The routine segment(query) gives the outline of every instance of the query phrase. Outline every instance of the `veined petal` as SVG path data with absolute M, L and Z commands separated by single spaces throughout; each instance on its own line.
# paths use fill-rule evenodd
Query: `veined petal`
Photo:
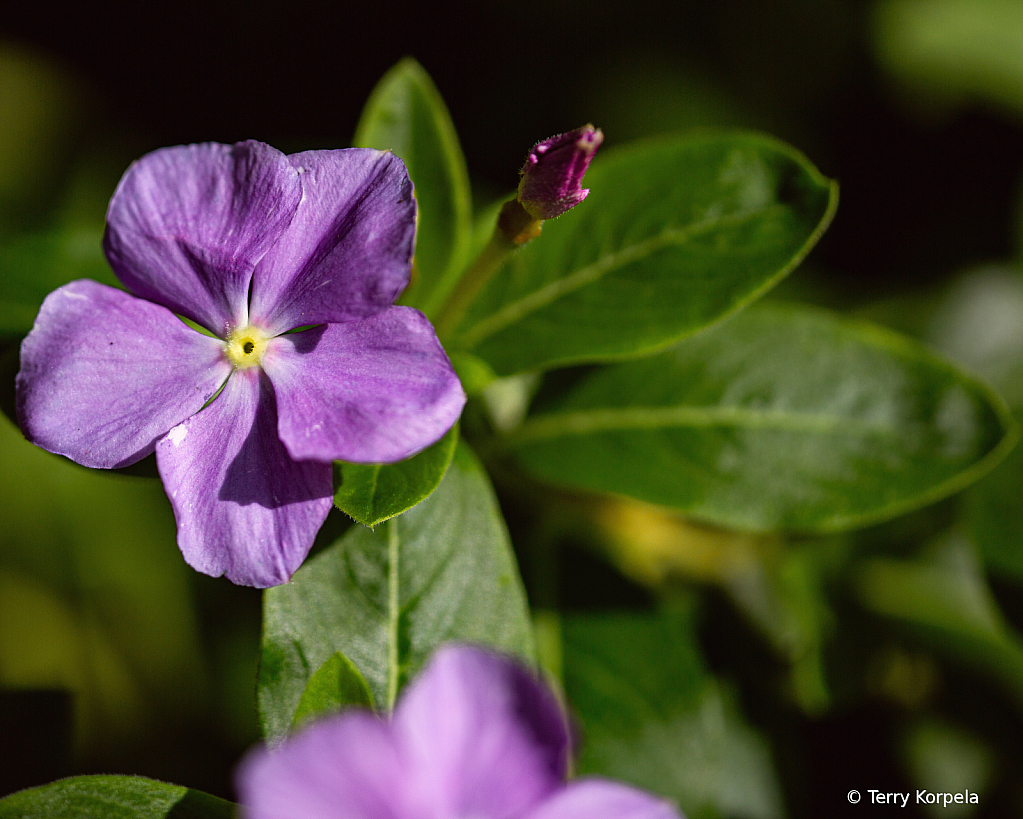
M 387 724 L 368 713 L 355 711 L 315 723 L 289 739 L 284 747 L 273 751 L 258 748 L 244 759 L 236 775 L 243 819 L 340 819 L 411 819 L 401 807 L 404 773 Z
M 301 332 L 276 337 L 268 343 L 263 365 L 275 388 L 279 415 L 279 435 L 293 458 L 378 463 L 400 461 L 438 440 L 457 420 L 466 399 L 460 384 L 426 317 L 412 308 L 392 307 L 382 313 L 359 321 L 323 325 Z
M 683 819 L 682 814 L 669 802 L 637 789 L 615 782 L 594 778 L 575 780 L 521 819 Z
M 69 283 L 48 295 L 32 329 L 21 346 L 21 369 L 17 377 L 17 405 L 19 422 L 26 438 L 39 446 L 87 466 L 109 468 L 128 465 L 151 453 L 159 436 L 200 410 L 232 372 L 219 340 L 195 332 L 165 308 L 96 282 L 82 280 Z
M 253 279 L 251 310 L 252 321 L 276 334 L 300 326 L 332 322 L 343 322 L 376 314 L 388 307 L 408 284 L 414 246 L 416 205 L 407 171 L 400 159 L 388 152 L 357 148 L 299 153 L 288 158 L 299 171 L 303 198 L 290 227 L 256 267 Z
M 218 397 L 205 409 L 174 428 L 156 445 L 157 465 L 178 522 L 178 544 L 187 562 L 199 571 L 215 576 L 224 575 L 235 583 L 263 588 L 286 582 L 303 561 L 332 505 L 332 466 L 328 463 L 292 460 L 277 437 L 277 418 L 272 386 L 258 367 L 234 372 Z
M 104 248 L 117 277 L 135 294 L 161 304 L 196 321 L 222 337 L 230 326 L 246 325 L 249 284 L 254 266 L 290 225 L 302 196 L 298 175 L 284 154 L 262 143 L 250 141 L 231 146 L 211 143 L 166 148 L 150 153 L 131 165 L 118 185 L 109 206 Z
M 569 743 L 565 720 L 552 694 L 527 670 L 510 659 L 468 646 L 449 646 L 438 651 L 420 677 L 407 689 L 394 714 L 392 725 L 408 766 L 406 775 L 414 778 L 414 798 L 420 815 L 436 817 L 477 817 L 481 819 L 512 819 L 521 816 L 560 787 L 566 773 Z

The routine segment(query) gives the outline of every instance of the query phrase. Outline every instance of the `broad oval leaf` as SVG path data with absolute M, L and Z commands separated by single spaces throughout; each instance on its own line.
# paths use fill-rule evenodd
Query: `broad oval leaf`
M 416 307 L 431 315 L 442 302 L 464 264 L 472 229 L 472 205 L 467 169 L 454 127 L 442 98 L 423 67 L 413 59 L 407 57 L 393 67 L 380 81 L 371 94 L 363 111 L 354 138 L 355 146 L 393 151 L 405 163 L 414 184 L 419 210 L 413 280 L 401 299 L 402 303 Z
M 358 668 L 342 652 L 336 652 L 312 675 L 303 692 L 291 726 L 294 730 L 309 721 L 348 707 L 374 708 L 373 699 L 367 683 Z
M 335 462 L 335 505 L 358 522 L 371 527 L 406 511 L 426 499 L 439 485 L 452 459 L 458 439 L 457 424 L 437 442 L 415 456 L 394 464 L 358 464 Z
M 800 262 L 828 225 L 837 203 L 837 188 L 796 151 L 768 137 L 745 133 L 723 133 L 645 142 L 597 157 L 585 180 L 590 193 L 586 201 L 562 217 L 544 223 L 542 235 L 520 251 L 490 281 L 452 335 L 451 346 L 469 350 L 489 362 L 499 375 L 582 362 L 608 360 L 651 352 L 692 333 L 760 296 Z
M 0 800 L 0 819 L 234 819 L 236 807 L 230 802 L 202 792 L 141 777 L 99 775 L 73 777 L 15 793 Z
M 550 411 L 530 418 L 509 441 L 521 461 L 538 476 L 566 486 L 621 494 L 674 508 L 697 518 L 743 530 L 824 532 L 848 529 L 908 511 L 964 487 L 996 463 L 1014 442 L 1016 428 L 999 397 L 910 339 L 876 327 L 849 322 L 815 309 L 762 304 L 659 355 L 603 369 L 581 384 Z
M 507 533 L 491 488 L 481 465 L 465 445 L 460 445 L 440 486 L 428 499 L 406 513 L 372 530 L 360 526 L 352 528 L 336 543 L 305 564 L 289 583 L 264 593 L 263 640 L 257 688 L 257 701 L 265 736 L 272 743 L 283 739 L 312 674 L 338 650 L 360 669 L 378 706 L 391 709 L 403 681 L 415 674 L 438 644 L 454 640 L 481 642 L 532 660 L 534 649 L 525 596 Z

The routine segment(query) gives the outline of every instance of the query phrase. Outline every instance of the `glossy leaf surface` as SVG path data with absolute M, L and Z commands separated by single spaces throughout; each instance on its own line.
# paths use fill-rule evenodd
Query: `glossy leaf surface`
M 530 418 L 509 441 L 523 463 L 535 474 L 559 485 L 625 495 L 677 509 L 697 518 L 743 530 L 838 531 L 899 514 L 960 489 L 984 473 L 1012 444 L 1014 425 L 1000 400 L 992 392 L 911 340 L 875 327 L 848 322 L 821 311 L 791 306 L 760 305 L 659 355 L 599 370 L 548 411 Z
M 724 133 L 647 142 L 598 156 L 585 177 L 589 198 L 564 216 L 544 223 L 542 235 L 517 253 L 490 281 L 451 336 L 452 347 L 467 349 L 487 361 L 499 375 L 589 361 L 601 361 L 651 352 L 690 334 L 757 298 L 800 262 L 828 225 L 837 202 L 837 188 L 796 151 L 770 138 L 747 133 Z
M 312 674 L 336 652 L 341 651 L 363 674 L 377 707 L 390 709 L 403 682 L 415 674 L 438 644 L 455 640 L 483 643 L 532 659 L 532 634 L 523 590 L 506 531 L 485 473 L 471 452 L 461 444 L 440 486 L 429 498 L 405 514 L 373 530 L 358 525 L 299 570 L 291 583 L 268 590 L 264 596 L 264 632 L 257 696 L 265 736 L 273 743 L 286 733 Z
M 452 459 L 458 439 L 457 423 L 441 440 L 411 458 L 392 464 L 356 464 L 337 462 L 335 466 L 335 505 L 360 523 L 372 527 L 411 508 L 429 496 L 439 485 Z
M 195 790 L 140 777 L 100 775 L 75 777 L 18 792 L 0 800 L 0 819 L 233 819 L 235 811 L 232 803 Z
M 296 728 L 311 720 L 353 706 L 373 709 L 373 699 L 365 679 L 354 664 L 340 652 L 336 652 L 311 676 L 299 702 L 291 727 Z

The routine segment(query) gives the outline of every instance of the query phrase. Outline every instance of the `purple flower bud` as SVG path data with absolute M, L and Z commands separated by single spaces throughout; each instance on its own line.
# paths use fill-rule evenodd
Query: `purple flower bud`
M 579 204 L 587 195 L 589 191 L 581 188 L 581 181 L 593 157 L 603 141 L 603 132 L 590 124 L 572 131 L 557 135 L 536 144 L 531 151 L 521 171 L 522 178 L 518 190 L 518 199 L 526 211 L 536 219 L 545 220 L 559 216 Z

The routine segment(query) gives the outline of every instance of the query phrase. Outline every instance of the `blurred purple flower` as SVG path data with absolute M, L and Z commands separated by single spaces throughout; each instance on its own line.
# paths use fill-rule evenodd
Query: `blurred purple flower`
M 252 140 L 232 146 L 211 143 L 160 149 L 128 168 L 110 202 L 104 248 L 115 273 L 131 294 L 82 279 L 50 293 L 22 347 L 17 409 L 22 430 L 31 442 L 89 467 L 125 467 L 156 450 L 158 469 L 176 515 L 179 545 L 188 563 L 203 572 L 261 588 L 286 582 L 302 562 L 332 504 L 332 460 L 387 462 L 400 460 L 435 442 L 457 419 L 466 398 L 428 320 L 416 310 L 391 304 L 408 283 L 415 236 L 415 203 L 405 165 L 390 153 L 359 149 L 308 152 L 289 156 Z M 175 312 L 208 329 L 215 338 L 189 328 Z
M 553 695 L 529 672 L 511 660 L 469 646 L 450 646 L 440 649 L 420 677 L 409 688 L 388 722 L 364 711 L 350 711 L 314 724 L 272 751 L 257 748 L 242 762 L 236 780 L 245 819 L 546 819 L 681 819 L 671 804 L 628 786 L 594 777 L 565 782 L 570 743 L 564 719 Z
M 581 188 L 582 179 L 592 159 L 603 141 L 603 132 L 590 124 L 575 130 L 554 136 L 535 145 L 520 172 L 522 176 L 518 190 L 518 200 L 529 215 L 538 220 L 546 220 L 559 216 L 577 205 L 585 199 L 590 190 Z

